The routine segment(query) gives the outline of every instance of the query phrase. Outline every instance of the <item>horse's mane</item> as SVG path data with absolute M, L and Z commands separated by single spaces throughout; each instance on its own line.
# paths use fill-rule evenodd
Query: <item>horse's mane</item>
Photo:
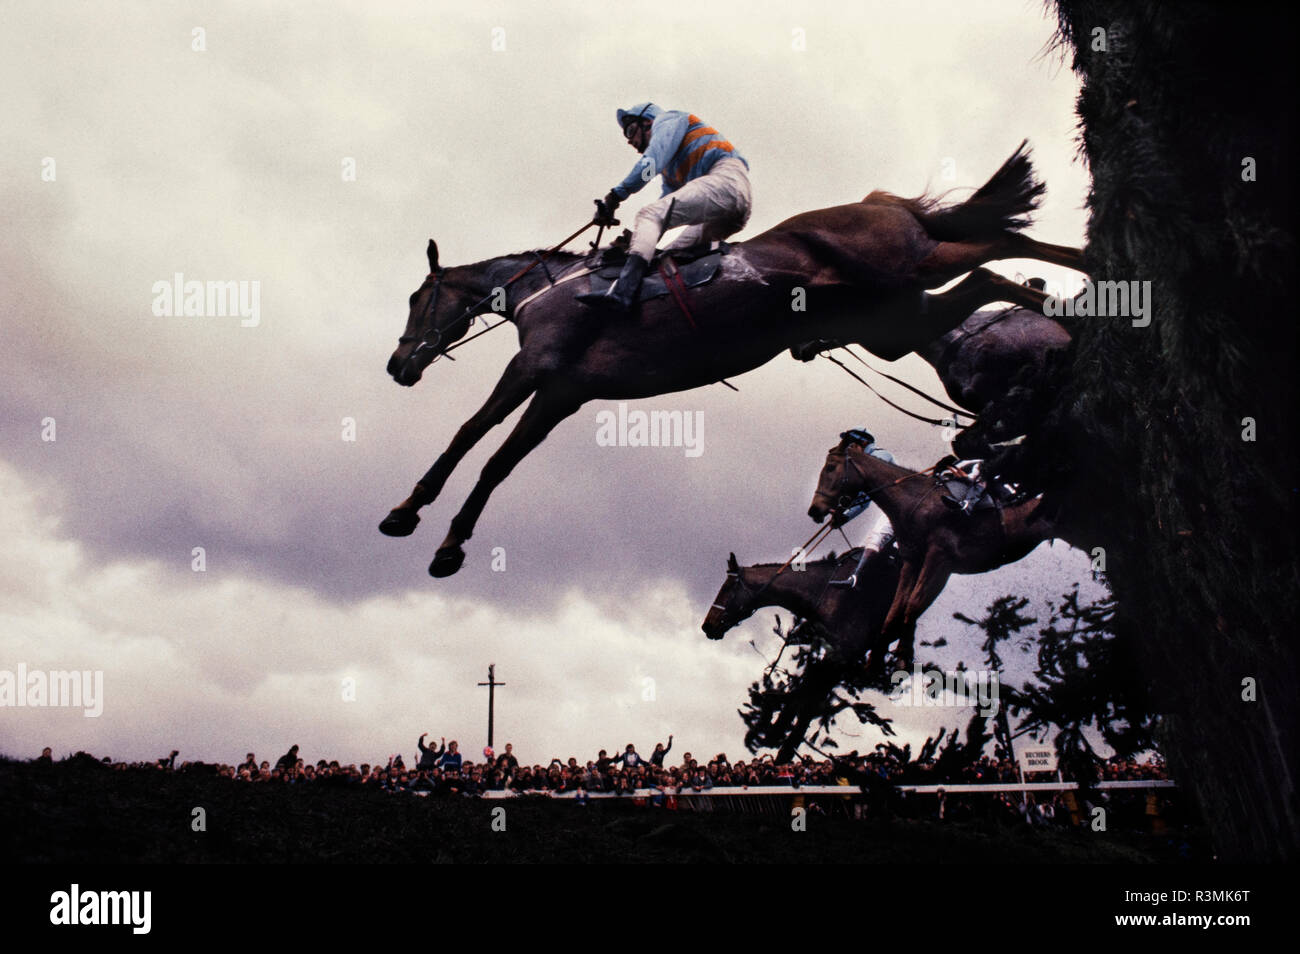
M 829 551 L 827 555 L 816 560 L 804 561 L 804 566 L 821 566 L 836 565 L 851 555 L 856 554 L 861 548 L 859 547 L 839 555 L 833 550 Z M 782 566 L 785 561 L 780 562 L 760 563 L 752 565 L 752 569 L 759 569 Z
M 506 259 L 515 259 L 522 258 L 532 260 L 549 252 L 549 249 L 530 249 L 499 255 L 460 267 L 479 269 L 485 269 L 497 264 Z M 570 264 L 586 258 L 591 252 L 584 253 L 560 250 L 550 253 L 546 260 L 548 264 L 559 263 Z

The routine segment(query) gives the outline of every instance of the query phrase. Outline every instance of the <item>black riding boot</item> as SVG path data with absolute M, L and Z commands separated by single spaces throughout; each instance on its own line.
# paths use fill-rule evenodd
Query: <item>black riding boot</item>
M 601 310 L 620 313 L 627 313 L 636 300 L 643 278 L 648 267 L 648 262 L 636 254 L 629 254 L 615 283 L 604 293 L 586 293 L 575 297 L 584 304 Z

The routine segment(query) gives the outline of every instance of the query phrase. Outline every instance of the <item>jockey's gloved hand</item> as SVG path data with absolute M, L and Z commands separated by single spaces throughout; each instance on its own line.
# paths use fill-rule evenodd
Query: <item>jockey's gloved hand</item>
M 611 226 L 619 224 L 613 215 L 621 201 L 612 189 L 603 200 L 595 200 L 597 210 L 594 220 L 595 224 L 603 226 Z

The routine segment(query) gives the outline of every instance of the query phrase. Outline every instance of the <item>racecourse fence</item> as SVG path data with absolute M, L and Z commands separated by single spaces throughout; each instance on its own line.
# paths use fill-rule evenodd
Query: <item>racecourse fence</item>
M 522 792 L 491 790 L 480 793 L 484 799 L 501 800 L 530 796 L 571 801 L 622 801 L 638 805 L 662 807 L 671 810 L 706 813 L 719 812 L 788 817 L 797 807 L 816 808 L 829 814 L 856 816 L 869 798 L 857 785 L 772 786 L 729 786 L 706 789 L 639 788 L 628 792 Z M 1072 792 L 1080 788 L 1076 782 L 1033 782 L 1025 783 L 899 785 L 895 788 L 906 796 L 929 796 L 919 800 L 934 806 L 938 804 L 938 795 L 979 796 L 1020 795 L 1022 800 L 1034 793 L 1052 794 Z M 1177 788 L 1176 783 L 1167 779 L 1101 781 L 1093 787 L 1099 791 L 1134 792 Z M 1147 812 L 1158 816 L 1159 808 Z
M 640 788 L 630 792 L 600 792 L 596 793 L 533 791 L 489 790 L 481 793 L 483 798 L 498 799 L 533 796 L 562 799 L 574 799 L 582 795 L 589 799 L 624 799 L 674 795 L 679 798 L 719 797 L 822 796 L 852 797 L 863 793 L 856 785 L 822 785 L 818 786 L 731 786 L 687 791 L 655 788 Z M 1037 782 L 1029 783 L 895 785 L 899 791 L 920 794 L 984 794 L 1073 791 L 1080 787 L 1077 782 Z M 1101 790 L 1176 788 L 1176 782 L 1166 779 L 1102 781 L 1092 787 Z

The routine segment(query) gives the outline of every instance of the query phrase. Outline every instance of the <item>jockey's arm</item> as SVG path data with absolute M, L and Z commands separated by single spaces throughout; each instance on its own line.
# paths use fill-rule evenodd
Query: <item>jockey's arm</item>
M 623 201 L 643 187 L 665 169 L 680 145 L 689 124 L 689 115 L 678 111 L 672 111 L 663 114 L 656 119 L 651 129 L 651 137 L 644 153 L 626 177 L 611 190 Z

